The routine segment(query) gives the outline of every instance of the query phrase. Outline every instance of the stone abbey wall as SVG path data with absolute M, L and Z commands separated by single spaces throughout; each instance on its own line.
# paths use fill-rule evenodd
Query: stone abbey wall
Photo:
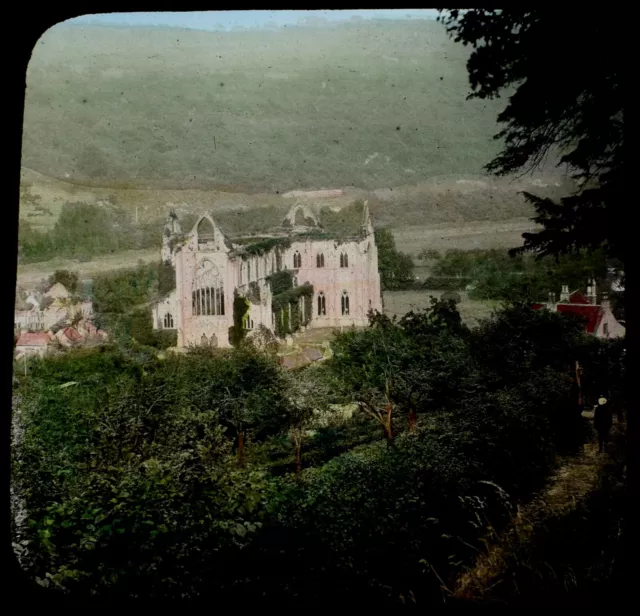
M 248 326 L 254 329 L 261 324 L 274 331 L 276 316 L 273 312 L 271 287 L 266 278 L 277 271 L 285 269 L 294 273 L 294 285 L 313 284 L 312 313 L 309 327 L 365 326 L 368 322 L 367 314 L 370 309 L 382 311 L 378 258 L 372 226 L 366 212 L 364 231 L 359 238 L 347 241 L 308 239 L 291 235 L 288 248 L 275 247 L 261 255 L 250 255 L 227 239 L 209 215 L 202 216 L 182 243 L 167 254 L 168 234 L 163 239 L 163 259 L 174 262 L 176 270 L 176 291 L 153 307 L 154 327 L 162 330 L 169 322 L 178 332 L 178 347 L 207 344 L 219 347 L 229 347 L 229 329 L 233 324 L 234 294 L 251 299 Z M 174 219 L 170 219 L 170 228 L 179 228 Z

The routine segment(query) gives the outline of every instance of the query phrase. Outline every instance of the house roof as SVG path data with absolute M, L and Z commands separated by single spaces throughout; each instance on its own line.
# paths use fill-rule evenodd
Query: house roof
M 589 304 L 591 303 L 588 299 L 580 290 L 575 290 L 569 297 L 569 304 Z
M 558 312 L 566 314 L 573 314 L 587 319 L 586 330 L 589 333 L 594 333 L 597 329 L 604 312 L 601 306 L 593 305 L 560 304 L 559 304 L 557 304 L 556 308 Z
M 70 294 L 64 285 L 58 282 L 53 285 L 47 292 L 45 295 L 48 297 L 57 298 L 66 298 L 70 296 Z
M 39 312 L 35 310 L 18 310 L 15 313 L 16 317 L 39 316 Z
M 557 311 L 566 314 L 570 314 L 585 318 L 587 322 L 586 325 L 586 331 L 589 333 L 595 333 L 604 314 L 603 306 L 587 304 L 565 303 L 559 303 L 555 305 Z M 546 307 L 546 304 L 536 303 L 531 305 L 534 310 L 538 310 Z
M 78 342 L 82 340 L 83 336 L 73 327 L 68 327 L 63 330 L 63 334 L 66 338 L 72 342 Z
M 47 332 L 29 332 L 21 334 L 15 346 L 46 346 L 50 342 L 51 338 Z

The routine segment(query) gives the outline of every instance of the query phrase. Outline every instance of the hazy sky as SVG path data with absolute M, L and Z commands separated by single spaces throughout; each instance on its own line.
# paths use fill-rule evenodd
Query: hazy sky
M 368 9 L 364 10 L 291 10 L 269 11 L 265 10 L 245 11 L 173 12 L 153 12 L 90 14 L 68 20 L 66 24 L 93 24 L 143 26 L 145 25 L 190 28 L 208 30 L 232 29 L 237 27 L 248 28 L 258 28 L 266 26 L 285 26 L 298 25 L 306 19 L 322 19 L 329 22 L 344 21 L 360 18 L 365 19 L 434 19 L 438 14 L 435 9 L 417 9 L 377 10 Z

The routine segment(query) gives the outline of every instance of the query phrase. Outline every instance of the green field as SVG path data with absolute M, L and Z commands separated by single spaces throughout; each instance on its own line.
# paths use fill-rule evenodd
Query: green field
M 269 192 L 341 186 L 368 188 L 392 187 L 447 174 L 477 174 L 499 146 L 490 139 L 497 130 L 495 119 L 502 101 L 465 101 L 468 85 L 465 63 L 468 51 L 448 39 L 442 26 L 434 22 L 392 21 L 317 28 L 287 28 L 274 32 L 209 32 L 158 29 L 57 26 L 45 33 L 34 49 L 27 76 L 23 164 L 44 174 L 80 182 L 110 183 L 120 187 L 150 184 L 169 187 L 216 187 Z
M 432 290 L 418 291 L 410 290 L 408 291 L 384 291 L 383 296 L 385 314 L 390 317 L 396 316 L 400 318 L 408 312 L 422 310 L 428 308 L 432 297 L 440 298 L 444 291 Z M 488 300 L 482 301 L 470 299 L 465 291 L 459 292 L 461 299 L 457 306 L 463 321 L 470 327 L 476 326 L 481 319 L 490 317 L 494 309 L 498 307 L 498 302 Z
M 521 194 L 524 189 L 552 199 L 567 193 L 568 185 L 552 168 L 520 179 L 483 177 L 482 168 L 498 150 L 496 117 L 504 101 L 466 101 L 469 89 L 466 65 L 469 50 L 449 40 L 437 22 L 400 20 L 248 32 L 208 32 L 174 29 L 55 26 L 38 41 L 28 68 L 24 126 L 21 219 L 38 232 L 50 232 L 67 202 L 126 208 L 132 225 L 151 223 L 158 226 L 158 246 L 162 222 L 171 207 L 190 220 L 207 210 L 224 226 L 238 233 L 264 232 L 297 201 L 283 196 L 287 191 L 342 188 L 345 196 L 332 200 L 310 200 L 317 207 L 343 207 L 357 199 L 367 199 L 375 226 L 393 227 L 399 248 L 415 257 L 423 248 L 512 247 L 519 244 L 533 211 Z

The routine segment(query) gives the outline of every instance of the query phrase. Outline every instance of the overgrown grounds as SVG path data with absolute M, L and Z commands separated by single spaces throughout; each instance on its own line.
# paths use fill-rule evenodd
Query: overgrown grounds
M 142 600 L 193 597 L 249 601 L 332 604 L 337 601 L 437 603 L 472 564 L 489 531 L 498 532 L 512 520 L 517 505 L 528 501 L 550 476 L 557 456 L 577 451 L 589 433 L 577 405 L 575 361 L 582 363 L 585 399 L 598 395 L 605 386 L 616 400 L 622 378 L 622 343 L 586 337 L 579 322 L 517 303 L 506 304 L 472 330 L 462 322 L 454 301 L 434 301 L 428 309 L 393 319 L 372 313 L 370 328 L 334 334 L 332 358 L 295 372 L 282 370 L 273 353 L 256 350 L 248 341 L 231 350 L 194 350 L 183 355 L 163 354 L 132 339 L 100 348 L 71 351 L 56 357 L 31 360 L 27 369 L 14 369 L 14 418 L 13 477 L 16 549 L 27 573 L 55 591 L 107 601 L 128 597 Z

